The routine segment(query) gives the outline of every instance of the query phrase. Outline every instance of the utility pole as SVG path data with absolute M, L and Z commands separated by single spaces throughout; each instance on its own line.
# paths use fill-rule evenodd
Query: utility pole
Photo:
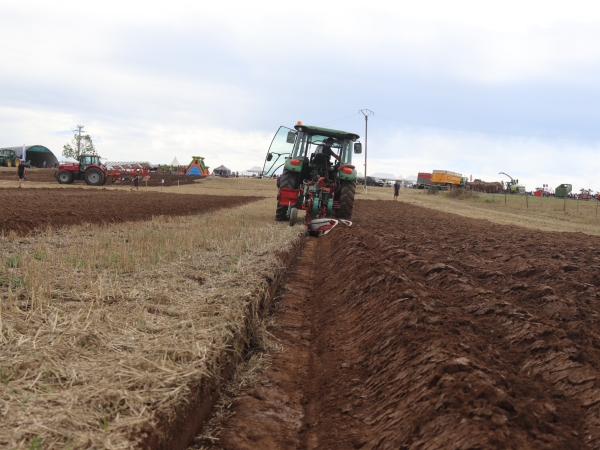
M 81 133 L 84 126 L 80 125 L 77 126 L 78 130 L 77 146 L 77 158 L 78 156 L 78 159 L 81 154 Z M 77 131 L 77 130 L 75 130 L 73 131 Z
M 363 114 L 365 118 L 365 152 L 364 175 L 363 184 L 364 192 L 366 193 L 368 192 L 367 181 L 367 154 L 368 132 L 368 118 L 370 115 L 374 115 L 374 112 L 368 109 L 363 109 L 358 111 Z

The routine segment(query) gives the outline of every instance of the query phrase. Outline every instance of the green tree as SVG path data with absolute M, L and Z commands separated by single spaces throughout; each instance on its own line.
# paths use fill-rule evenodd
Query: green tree
M 79 160 L 81 154 L 96 154 L 96 150 L 91 138 L 88 133 L 82 133 L 83 126 L 78 126 L 78 133 L 75 134 L 71 143 L 68 143 L 63 146 L 63 150 L 62 154 L 66 157 L 72 157 L 77 160 Z

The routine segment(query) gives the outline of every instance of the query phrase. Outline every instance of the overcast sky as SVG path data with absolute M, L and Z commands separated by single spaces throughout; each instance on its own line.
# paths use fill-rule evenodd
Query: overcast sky
M 447 169 L 491 181 L 503 178 L 497 172 L 507 172 L 532 189 L 548 182 L 553 188 L 561 183 L 600 190 L 600 145 L 600 8 L 593 1 L 512 1 L 326 2 L 224 1 L 220 2 L 146 1 L 61 2 L 0 0 L 0 146 L 44 144 L 58 155 L 79 123 L 90 133 L 101 156 L 113 160 L 148 160 L 155 163 L 188 162 L 193 155 L 205 156 L 209 167 L 224 165 L 239 171 L 261 164 L 274 133 L 280 125 L 292 126 L 298 121 L 364 134 L 364 120 L 357 110 L 367 107 L 376 113 L 369 121 L 369 173 L 383 172 L 406 176 L 435 169 Z

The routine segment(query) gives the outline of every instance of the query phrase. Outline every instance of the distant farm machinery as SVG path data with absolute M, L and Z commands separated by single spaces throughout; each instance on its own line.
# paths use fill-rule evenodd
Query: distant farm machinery
M 130 182 L 137 172 L 141 179 L 148 177 L 149 169 L 131 169 L 119 168 L 121 169 L 108 168 L 101 162 L 99 155 L 89 154 L 84 154 L 80 156 L 79 161 L 61 163 L 55 175 L 59 184 L 70 184 L 77 180 L 84 180 L 88 185 L 95 186 L 100 186 L 106 184 L 109 179 L 112 183 L 123 182 Z
M 593 199 L 596 200 L 600 197 L 600 192 L 598 195 L 594 196 L 593 191 L 590 189 L 582 189 L 584 188 L 580 189 L 580 194 L 577 195 L 578 200 L 581 200 L 588 201 Z
M 11 167 L 15 167 L 19 166 L 21 161 L 14 150 L 10 149 L 0 149 L 0 166 Z
M 507 193 L 516 194 L 523 194 L 527 191 L 525 191 L 525 186 L 519 184 L 519 183 L 518 179 L 514 179 L 509 175 L 508 174 L 503 172 L 499 172 L 499 174 L 505 175 L 510 178 L 510 181 L 505 182 L 506 186 L 505 188 Z

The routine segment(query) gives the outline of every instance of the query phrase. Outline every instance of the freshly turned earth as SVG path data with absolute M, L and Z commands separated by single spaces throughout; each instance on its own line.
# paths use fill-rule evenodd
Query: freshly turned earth
M 277 310 L 277 327 L 271 330 L 284 346 L 256 386 L 238 396 L 230 409 L 234 412 L 214 448 L 235 449 L 441 449 L 510 448 L 561 449 L 600 448 L 600 238 L 577 233 L 549 233 L 465 218 L 400 202 L 358 201 L 355 205 L 353 227 L 337 226 L 329 235 L 309 241 L 291 273 Z
M 257 197 L 243 197 L 162 193 L 158 192 L 144 192 L 141 187 L 139 191 L 121 190 L 110 190 L 99 187 L 92 189 L 71 188 L 67 189 L 54 189 L 50 188 L 32 189 L 26 188 L 0 189 L 0 203 L 2 210 L 0 217 L 0 233 L 13 231 L 23 236 L 35 230 L 82 224 L 105 224 L 129 221 L 148 220 L 154 216 L 165 215 L 185 215 L 209 212 L 224 208 L 240 206 L 261 199 Z

